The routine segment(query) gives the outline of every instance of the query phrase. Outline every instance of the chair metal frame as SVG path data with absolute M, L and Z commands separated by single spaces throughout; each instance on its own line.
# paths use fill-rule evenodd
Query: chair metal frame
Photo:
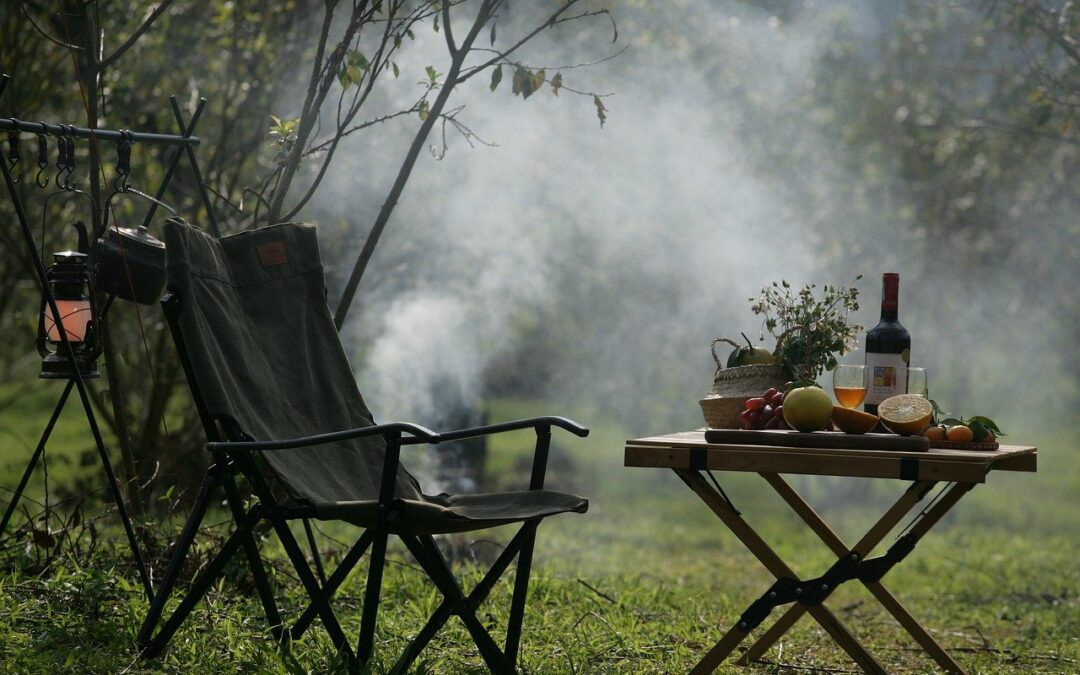
M 540 490 L 544 486 L 552 426 L 585 438 L 590 430 L 564 417 L 538 417 L 441 433 L 410 423 L 382 424 L 292 439 L 254 440 L 232 419 L 211 417 L 199 392 L 178 322 L 184 300 L 173 292 L 161 302 L 204 429 L 213 460 L 136 641 L 143 658 L 159 655 L 192 609 L 221 574 L 232 555 L 242 546 L 274 638 L 279 641 L 299 639 L 318 616 L 336 648 L 356 670 L 371 661 L 388 539 L 393 534 L 401 540 L 445 598 L 394 664 L 392 672 L 405 672 L 451 615 L 461 618 L 488 668 L 495 673 L 513 673 L 517 661 L 537 526 L 542 518 L 526 520 L 476 587 L 466 595 L 431 535 L 412 533 L 401 523 L 401 501 L 394 498 L 395 482 L 402 446 L 439 443 L 532 428 L 536 436 L 529 490 Z M 310 528 L 307 532 L 316 571 L 312 570 L 287 522 L 317 517 L 313 506 L 281 503 L 275 499 L 253 454 L 260 452 L 310 447 L 317 457 L 318 445 L 378 435 L 387 441 L 379 493 L 376 525 L 365 530 L 329 577 L 324 577 Z M 154 634 L 212 498 L 214 489 L 223 487 L 236 529 L 194 582 L 178 606 Z M 289 628 L 283 623 L 252 532 L 262 519 L 271 523 L 311 602 Z M 354 654 L 330 604 L 334 594 L 364 554 L 371 551 L 357 650 Z M 516 556 L 518 562 L 504 646 L 500 648 L 475 613 Z M 249 485 L 257 503 L 245 510 L 236 478 L 241 476 Z

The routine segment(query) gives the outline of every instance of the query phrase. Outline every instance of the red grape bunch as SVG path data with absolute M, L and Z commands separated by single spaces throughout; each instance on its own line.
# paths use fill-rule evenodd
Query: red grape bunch
M 784 391 L 776 388 L 770 388 L 762 396 L 750 398 L 746 401 L 745 409 L 740 415 L 743 430 L 778 429 L 790 429 L 783 417 L 783 409 Z

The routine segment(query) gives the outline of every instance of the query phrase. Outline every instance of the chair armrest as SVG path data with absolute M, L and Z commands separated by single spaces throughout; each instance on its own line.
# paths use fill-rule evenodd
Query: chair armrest
M 394 435 L 404 433 L 414 437 L 417 441 L 435 444 L 441 440 L 440 435 L 424 427 L 409 423 L 390 423 L 309 436 L 292 439 L 259 441 L 211 442 L 206 445 L 211 452 L 219 450 L 226 451 L 248 451 L 261 450 L 266 451 L 301 448 L 357 438 L 379 435 Z
M 541 426 L 558 427 L 582 438 L 589 436 L 589 429 L 565 417 L 553 416 L 541 416 L 502 423 L 494 424 L 439 433 L 437 443 L 464 439 L 516 430 L 541 427 Z

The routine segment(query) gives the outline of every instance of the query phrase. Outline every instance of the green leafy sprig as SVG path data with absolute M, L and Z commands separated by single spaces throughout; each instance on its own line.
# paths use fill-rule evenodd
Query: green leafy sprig
M 816 284 L 806 284 L 796 293 L 788 281 L 782 280 L 763 287 L 760 297 L 750 299 L 752 312 L 764 318 L 762 337 L 766 331 L 778 340 L 775 353 L 778 362 L 786 368 L 794 379 L 814 380 L 824 371 L 833 369 L 837 364 L 837 355 L 843 355 L 857 347 L 857 336 L 863 329 L 862 325 L 848 323 L 848 314 L 859 309 L 858 290 L 853 283 L 850 288 L 828 284 L 823 287 L 820 298 L 816 297 Z M 861 280 L 862 275 L 857 275 L 855 281 Z

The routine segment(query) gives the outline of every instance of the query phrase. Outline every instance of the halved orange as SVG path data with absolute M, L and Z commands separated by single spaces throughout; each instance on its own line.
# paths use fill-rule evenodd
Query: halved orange
M 933 411 L 931 403 L 924 397 L 917 394 L 902 394 L 885 399 L 878 407 L 878 413 L 883 424 L 897 434 L 907 436 L 921 434 L 931 421 Z
M 832 416 L 832 420 L 836 427 L 845 433 L 854 434 L 863 434 L 872 430 L 876 425 L 878 421 L 878 416 L 868 413 L 852 409 L 845 408 L 841 406 L 834 406 Z

